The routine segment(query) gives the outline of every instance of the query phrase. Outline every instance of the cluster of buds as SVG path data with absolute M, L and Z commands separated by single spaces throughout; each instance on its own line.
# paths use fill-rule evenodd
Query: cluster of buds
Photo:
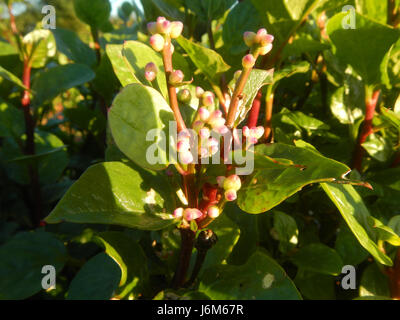
M 191 138 L 190 134 L 187 130 L 183 130 L 179 133 L 178 137 L 177 146 L 177 150 L 179 157 L 180 162 L 184 164 L 188 164 L 193 163 L 194 158 L 192 152 L 189 150 L 191 149 L 190 142 L 190 138 Z
M 189 221 L 195 220 L 203 216 L 203 214 L 199 209 L 195 208 L 188 208 L 184 209 L 180 207 L 174 210 L 173 215 L 175 219 L 179 219 L 183 218 L 184 220 Z
M 150 40 L 150 44 L 156 52 L 162 51 L 165 45 L 167 37 L 169 39 L 177 38 L 181 35 L 183 28 L 183 23 L 179 21 L 170 22 L 164 17 L 158 17 L 156 22 L 151 22 L 147 24 L 147 28 L 150 34 L 152 34 Z
M 226 200 L 228 201 L 232 201 L 236 200 L 237 196 L 237 192 L 241 187 L 241 181 L 239 176 L 237 175 L 231 175 L 227 177 L 221 176 L 217 176 L 217 181 L 219 188 L 221 188 L 225 190 L 224 195 Z
M 266 29 L 262 28 L 263 29 L 259 29 L 257 33 L 252 32 L 248 31 L 243 34 L 245 44 L 253 50 L 251 51 L 257 52 L 261 55 L 264 55 L 268 53 L 272 50 L 272 43 L 274 40 L 274 36 L 270 34 L 268 34 Z M 246 59 L 250 60 L 250 57 Z
M 259 139 L 263 136 L 264 132 L 264 128 L 261 126 L 250 128 L 246 126 L 245 126 L 242 128 L 243 136 L 246 137 L 246 141 L 247 143 L 252 145 L 257 143 Z
M 155 80 L 156 76 L 157 76 L 158 70 L 157 66 L 152 62 L 149 62 L 145 67 L 145 78 L 149 81 L 151 82 Z

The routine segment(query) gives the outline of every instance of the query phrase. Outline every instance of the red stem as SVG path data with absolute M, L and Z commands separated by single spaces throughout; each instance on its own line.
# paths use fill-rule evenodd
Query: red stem
M 387 273 L 389 278 L 390 289 L 392 299 L 400 300 L 400 248 L 397 249 L 396 257 L 394 262 L 394 266 L 387 269 Z
M 247 122 L 247 126 L 250 128 L 256 127 L 257 125 L 259 114 L 260 109 L 261 105 L 262 94 L 262 90 L 260 89 L 255 98 L 253 102 L 252 107 L 249 113 L 248 121 Z
M 362 162 L 365 151 L 362 145 L 366 140 L 369 135 L 373 133 L 372 123 L 376 107 L 378 99 L 380 94 L 380 90 L 373 91 L 372 98 L 367 97 L 366 106 L 366 111 L 365 118 L 363 122 L 361 132 L 360 132 L 354 154 L 352 167 L 360 172 L 362 167 Z

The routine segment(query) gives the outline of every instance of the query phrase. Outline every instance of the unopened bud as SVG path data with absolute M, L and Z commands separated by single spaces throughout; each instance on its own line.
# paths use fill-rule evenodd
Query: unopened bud
M 210 130 L 206 127 L 201 129 L 200 128 L 199 135 L 201 138 L 202 139 L 207 139 L 209 138 L 211 133 L 210 134 Z
M 204 107 L 200 107 L 198 111 L 198 112 L 200 119 L 201 120 L 205 122 L 206 121 L 207 121 L 210 116 L 210 112 L 205 108 Z
M 269 34 L 267 34 L 263 36 L 261 40 L 261 46 L 265 46 L 272 43 L 274 40 L 274 36 Z
M 165 43 L 165 41 L 163 37 L 159 34 L 158 33 L 151 36 L 150 40 L 150 44 L 153 49 L 158 52 L 162 51 L 164 47 Z
M 216 206 L 210 206 L 207 211 L 207 214 L 210 218 L 214 219 L 218 217 L 220 215 L 220 211 L 218 207 Z
M 259 54 L 261 55 L 265 55 L 271 51 L 273 47 L 272 43 L 270 43 L 265 46 L 259 48 Z
M 171 23 L 171 27 L 170 34 L 171 38 L 177 38 L 182 34 L 183 28 L 183 23 L 179 21 L 175 21 Z
M 154 81 L 155 77 L 156 78 L 158 70 L 156 65 L 152 62 L 149 62 L 145 67 L 145 77 L 149 82 Z
M 178 208 L 173 211 L 173 215 L 175 219 L 181 218 L 183 215 L 184 209 L 182 208 Z
M 248 69 L 250 69 L 254 67 L 256 60 L 252 54 L 248 54 L 242 58 L 242 64 L 243 68 Z
M 250 133 L 250 130 L 248 126 L 244 126 L 242 129 L 243 136 L 245 137 L 249 137 Z
M 201 87 L 197 86 L 196 89 L 196 97 L 200 99 L 203 95 L 204 93 L 204 91 Z
M 188 141 L 186 140 L 181 140 L 177 142 L 177 151 L 180 152 L 185 152 L 189 151 L 190 147 L 190 145 Z
M 236 191 L 240 189 L 241 187 L 241 181 L 238 175 L 231 175 L 224 180 L 224 184 L 223 186 L 225 190 L 232 190 Z
M 180 70 L 175 70 L 170 74 L 169 79 L 169 83 L 172 85 L 177 85 L 181 83 L 182 83 L 183 79 L 184 79 L 184 75 L 182 71 Z
M 206 91 L 202 96 L 202 104 L 207 107 L 215 105 L 214 104 L 214 94 L 212 92 L 208 91 Z
M 185 220 L 189 221 L 194 220 L 199 218 L 203 215 L 201 211 L 195 208 L 187 208 L 186 210 L 185 208 L 183 215 Z
M 179 158 L 181 162 L 181 163 L 185 164 L 189 164 L 193 162 L 194 159 L 192 153 L 190 151 L 187 151 L 179 153 Z
M 164 17 L 158 17 L 156 22 L 157 32 L 163 34 L 169 34 L 171 27 L 171 23 Z
M 198 131 L 203 128 L 205 124 L 203 121 L 199 120 L 198 120 L 194 122 L 192 126 L 193 127 L 193 131 L 194 129 L 196 132 L 200 132 Z
M 254 43 L 255 37 L 256 39 L 256 34 L 253 32 L 247 31 L 249 32 L 245 32 L 243 36 L 245 44 L 249 47 L 252 47 Z
M 177 97 L 179 101 L 185 103 L 189 103 L 191 100 L 191 95 L 190 90 L 186 89 L 183 89 L 179 91 Z
M 226 190 L 224 196 L 225 194 L 225 199 L 228 201 L 232 201 L 236 200 L 237 196 L 237 194 L 235 190 L 233 189 L 228 189 L 230 190 Z

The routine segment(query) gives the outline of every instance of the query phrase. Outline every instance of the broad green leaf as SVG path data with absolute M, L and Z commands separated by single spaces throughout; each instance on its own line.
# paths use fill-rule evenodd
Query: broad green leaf
M 226 10 L 228 10 L 237 0 L 186 0 L 185 5 L 204 21 L 209 21 L 213 20 L 218 19 L 223 16 Z M 161 0 L 156 0 L 159 1 Z
M 364 86 L 362 82 L 351 75 L 345 74 L 345 79 L 343 85 L 334 91 L 330 99 L 330 109 L 333 114 L 341 123 L 346 124 L 353 124 L 357 119 L 362 118 L 365 107 L 365 93 Z
M 170 196 L 163 191 L 158 191 L 166 183 L 162 180 L 158 180 L 153 174 L 136 171 L 121 162 L 107 162 L 93 165 L 76 181 L 45 220 L 49 223 L 58 223 L 64 221 L 79 223 L 94 223 L 118 225 L 146 230 L 159 230 L 175 222 L 168 213 L 174 208 Z
M 248 300 L 252 299 L 267 300 L 297 300 L 302 298 L 293 283 L 282 268 L 271 258 L 263 252 L 258 249 L 244 265 L 239 266 L 225 265 L 221 265 L 204 271 L 204 276 L 201 280 L 199 291 L 204 293 L 214 300 Z
M 31 32 L 24 36 L 23 41 L 24 49 L 25 53 L 29 60 L 30 64 L 33 68 L 41 68 L 45 66 L 48 59 L 49 58 L 54 56 L 56 52 L 56 45 L 54 37 L 52 33 L 47 29 L 39 29 Z
M 63 142 L 56 136 L 50 133 L 42 131 L 37 131 L 35 134 L 35 149 L 36 153 L 33 157 L 27 156 L 22 151 L 16 140 L 9 138 L 5 139 L 4 144 L 4 148 L 0 152 L 2 155 L 5 162 L 4 165 L 7 171 L 8 176 L 15 181 L 26 186 L 30 182 L 29 173 L 27 164 L 34 162 L 38 166 L 39 180 L 41 184 L 54 183 L 61 176 L 69 161 L 67 152 Z M 25 143 L 25 136 L 22 137 L 22 143 Z
M 0 40 L 0 56 L 18 55 L 18 50 L 13 46 L 10 43 Z
M 246 117 L 247 114 L 250 110 L 252 106 L 254 100 L 260 88 L 262 88 L 264 85 L 272 83 L 273 79 L 273 69 L 267 71 L 258 69 L 253 69 L 251 72 L 243 90 L 243 99 L 239 103 L 235 122 L 235 126 L 239 125 Z
M 280 80 L 291 76 L 298 73 L 305 73 L 309 71 L 311 67 L 310 63 L 306 62 L 307 61 L 303 61 L 301 62 L 292 64 L 285 66 L 282 68 L 276 71 L 274 71 L 273 78 L 273 86 L 276 87 Z
M 381 112 L 381 116 L 388 120 L 400 133 L 400 114 L 398 114 L 394 112 L 393 111 L 383 107 L 380 108 Z
M 0 137 L 11 137 L 18 138 L 25 132 L 24 117 L 23 112 L 12 105 L 0 99 Z
M 204 73 L 208 79 L 210 81 L 215 84 L 219 84 L 220 75 L 228 70 L 229 70 L 230 66 L 225 63 L 223 59 L 218 53 L 211 49 L 206 48 L 187 39 L 181 36 L 177 40 L 180 46 L 184 49 L 198 69 Z
M 169 106 L 159 92 L 152 88 L 144 86 L 140 84 L 131 84 L 126 87 L 117 95 L 109 112 L 109 122 L 113 138 L 119 148 L 128 158 L 144 168 L 159 170 L 166 168 L 168 165 L 169 128 L 170 122 L 175 121 Z
M 12 73 L 0 66 L 0 77 L 1 77 L 11 82 L 12 82 L 18 86 L 23 89 L 27 89 L 26 88 L 20 79 Z
M 388 223 L 388 227 L 390 227 L 399 237 L 400 235 L 400 215 L 396 215 L 390 219 Z
M 179 20 L 183 21 L 185 18 L 184 13 L 180 10 L 179 9 L 181 6 L 183 10 L 183 4 L 185 3 L 178 3 L 181 1 L 173 0 L 151 0 L 151 1 L 161 12 L 163 14 L 168 17 L 173 19 L 174 20 Z
M 299 270 L 294 280 L 296 286 L 302 295 L 304 297 L 313 300 L 335 300 L 335 277 L 333 276 L 309 271 Z
M 388 284 L 388 278 L 381 272 L 376 264 L 370 264 L 364 271 L 362 275 L 359 289 L 359 293 L 361 297 L 375 296 L 390 297 L 390 292 Z
M 220 215 L 213 223 L 209 225 L 209 228 L 213 230 L 217 236 L 218 240 L 215 246 L 210 249 L 207 253 L 207 255 L 202 267 L 200 276 L 204 270 L 209 267 L 219 265 L 228 257 L 239 238 L 240 231 L 236 224 L 225 215 Z
M 88 261 L 80 270 L 72 281 L 70 285 L 67 297 L 68 300 L 108 300 L 112 298 L 114 292 L 117 288 L 121 277 L 121 271 L 117 263 L 105 253 L 99 253 Z
M 72 31 L 66 29 L 58 28 L 53 30 L 52 30 L 56 43 L 58 51 L 59 51 L 65 55 L 71 60 L 77 63 L 85 64 L 89 66 L 93 66 L 96 62 L 96 56 L 94 51 L 85 43 L 79 38 L 77 34 Z
M 309 184 L 320 182 L 341 180 L 346 173 L 350 170 L 347 166 L 334 160 L 325 157 L 314 151 L 283 144 L 278 143 L 267 145 L 260 145 L 255 147 L 255 152 L 274 158 L 291 160 L 296 164 L 304 167 L 288 167 L 284 169 L 273 169 L 257 170 L 250 176 L 249 176 L 238 194 L 238 203 L 240 208 L 249 213 L 261 213 L 269 210 Z
M 377 160 L 381 162 L 384 162 L 388 160 L 391 156 L 393 152 L 391 145 L 388 142 L 385 138 L 377 134 L 370 134 L 367 138 L 367 139 L 362 145 L 363 148 L 367 151 L 370 156 Z
M 235 55 L 245 52 L 248 48 L 244 42 L 243 37 L 244 32 L 249 31 L 257 32 L 258 29 L 262 27 L 262 23 L 258 13 L 250 1 L 242 1 L 235 6 L 229 13 L 223 26 L 223 32 L 222 34 L 224 42 L 224 45 L 228 47 L 230 52 Z M 253 17 L 250 20 L 249 17 Z
M 123 20 L 127 22 L 134 11 L 134 9 L 133 5 L 129 2 L 126 1 L 122 3 L 122 4 L 118 9 L 118 16 Z
M 94 79 L 95 75 L 93 71 L 88 66 L 81 64 L 69 64 L 65 65 L 57 66 L 41 73 L 34 81 L 32 87 L 35 93 L 33 101 L 33 105 L 38 106 L 53 99 L 61 93 L 73 87 L 81 85 Z
M 122 53 L 123 45 L 110 44 L 106 46 L 106 51 L 109 58 L 112 64 L 115 74 L 118 78 L 122 85 L 123 86 L 133 83 L 139 83 L 139 80 L 135 77 L 131 68 L 126 61 Z
M 372 231 L 368 225 L 368 218 L 370 215 L 362 199 L 352 185 L 343 185 L 328 183 L 322 183 L 321 186 L 338 209 L 351 230 L 363 247 L 376 258 L 379 263 L 390 266 L 394 263 L 392 261 L 388 256 L 381 252 L 375 242 L 370 237 L 368 233 L 372 234 Z
M 391 47 L 398 39 L 400 35 L 400 31 L 378 23 L 356 13 L 356 29 L 343 29 L 342 22 L 347 13 L 340 13 L 329 19 L 327 26 L 327 32 L 334 46 L 334 51 L 338 58 L 344 63 L 351 65 L 356 72 L 362 76 L 364 82 L 368 85 L 373 85 L 380 84 L 387 76 L 387 69 L 386 67 L 388 54 Z
M 330 49 L 329 45 L 325 44 L 307 37 L 302 37 L 294 39 L 291 43 L 289 43 L 285 46 L 282 53 L 282 60 L 283 60 L 291 56 L 300 56 L 305 53 L 310 54 L 317 53 L 326 50 Z
M 377 238 L 380 240 L 386 241 L 387 242 L 394 246 L 400 246 L 400 236 L 396 234 L 396 232 L 389 226 L 384 225 L 381 221 L 371 216 L 369 218 L 369 222 L 372 228 L 374 228 L 374 229 L 377 234 Z
M 93 0 L 89 1 L 85 0 L 74 0 L 74 6 L 76 14 L 80 20 L 81 20 L 92 27 L 97 28 L 101 28 L 105 21 L 108 21 L 111 11 L 111 6 L 109 0 Z
M 42 290 L 42 279 L 46 276 L 42 272 L 42 268 L 47 265 L 53 265 L 57 274 L 61 271 L 67 259 L 67 254 L 63 243 L 50 233 L 35 231 L 37 232 L 28 232 L 18 233 L 2 246 L 0 248 L 0 300 L 18 300 L 27 298 Z
M 147 276 L 147 270 L 146 257 L 141 247 L 126 234 L 122 232 L 112 231 L 108 231 L 97 234 L 94 238 L 94 241 L 98 243 L 104 247 L 106 253 L 117 263 L 121 270 L 121 277 L 119 287 L 123 286 L 122 291 L 117 295 L 120 297 L 124 297 L 127 293 L 137 289 L 139 285 L 143 283 Z
M 279 249 L 282 253 L 286 253 L 293 248 L 298 244 L 298 235 L 299 233 L 296 222 L 292 217 L 280 211 L 274 211 L 273 232 L 279 242 Z
M 338 254 L 335 250 L 321 243 L 314 243 L 305 246 L 299 249 L 290 259 L 300 269 L 313 272 L 329 275 L 339 275 L 341 272 L 343 264 L 342 260 Z
M 335 245 L 335 249 L 341 257 L 343 261 L 344 265 L 354 265 L 354 266 L 359 264 L 367 258 L 369 254 L 360 244 L 357 239 L 348 227 L 343 223 L 340 227 L 336 240 Z
M 386 25 L 387 21 L 387 1 L 373 0 L 355 0 L 357 13 L 358 12 L 371 19 Z

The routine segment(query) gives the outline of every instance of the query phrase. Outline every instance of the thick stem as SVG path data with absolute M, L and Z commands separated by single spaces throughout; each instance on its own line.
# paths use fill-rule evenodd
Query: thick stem
M 162 53 L 163 62 L 166 76 L 166 81 L 168 89 L 169 98 L 170 106 L 174 114 L 175 119 L 177 123 L 177 128 L 178 132 L 187 128 L 181 114 L 179 108 L 176 91 L 176 88 L 169 83 L 169 75 L 173 72 L 171 43 L 171 39 L 166 39 L 166 43 Z
M 372 123 L 376 107 L 380 93 L 380 90 L 377 90 L 372 93 L 372 96 L 369 95 L 367 89 L 366 105 L 366 109 L 365 118 L 363 122 L 361 131 L 359 135 L 355 149 L 353 158 L 352 167 L 360 172 L 362 167 L 362 162 L 365 151 L 362 145 L 366 140 L 369 135 L 373 133 Z
M 21 102 L 24 114 L 26 139 L 25 150 L 24 150 L 26 155 L 34 155 L 35 153 L 34 133 L 35 129 L 35 121 L 31 113 L 30 106 L 31 101 L 29 91 L 25 90 L 22 97 Z M 41 217 L 41 211 L 42 207 L 41 200 L 41 193 L 39 180 L 38 169 L 35 164 L 28 164 L 28 170 L 30 178 L 30 183 L 32 195 L 32 202 L 33 210 L 32 219 L 35 225 L 39 224 Z M 30 83 L 31 67 L 29 62 L 25 60 L 24 64 L 23 77 L 23 83 L 26 88 L 30 90 Z
M 273 108 L 274 94 L 272 88 L 272 86 L 269 86 L 267 92 L 266 99 L 266 103 L 265 122 L 264 137 L 267 142 L 269 140 L 272 130 L 272 118 Z
M 193 248 L 194 246 L 194 242 L 196 233 L 189 229 L 180 229 L 181 237 L 181 247 L 178 265 L 172 282 L 172 288 L 177 289 L 183 286 L 185 282 L 186 277 L 189 266 Z
M 389 281 L 390 287 L 391 296 L 393 299 L 400 300 L 400 248 L 398 248 L 397 251 L 396 256 L 393 267 L 387 269 L 387 273 L 389 277 Z
M 255 98 L 253 102 L 252 107 L 249 113 L 247 124 L 248 127 L 251 128 L 256 127 L 257 125 L 259 114 L 260 109 L 261 105 L 262 93 L 262 89 L 260 89 Z
M 18 35 L 19 32 L 18 31 L 16 24 L 15 17 L 12 12 L 12 6 L 11 1 L 8 5 L 8 11 L 10 19 L 10 26 L 12 31 L 14 35 Z
M 395 21 L 396 17 L 396 12 L 397 14 L 396 7 L 396 1 L 394 0 L 387 0 L 387 24 L 389 25 L 393 25 Z

